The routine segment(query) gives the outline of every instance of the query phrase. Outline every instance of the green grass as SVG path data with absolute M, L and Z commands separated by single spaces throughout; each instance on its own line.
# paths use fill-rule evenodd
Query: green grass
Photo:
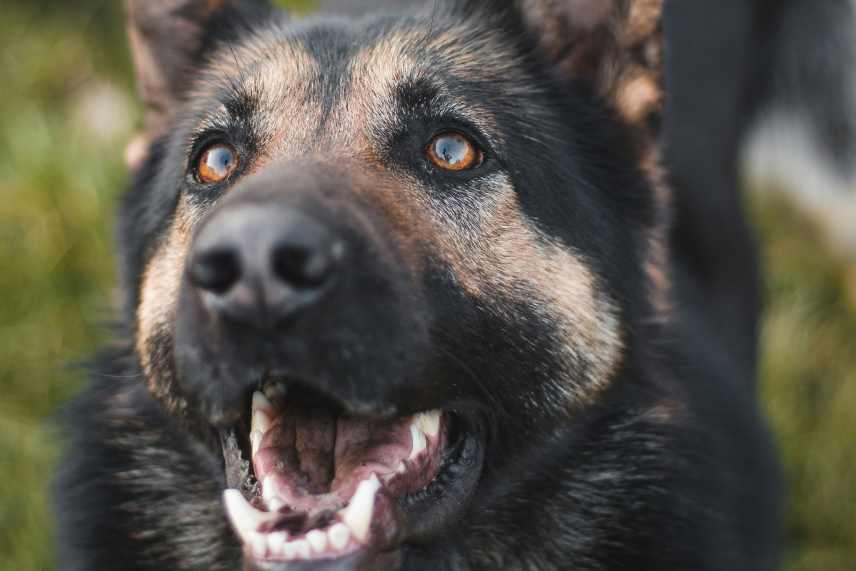
M 791 571 L 843 571 L 853 569 L 856 555 L 856 423 L 853 417 L 856 401 L 856 308 L 847 306 L 844 275 L 845 268 L 819 247 L 817 231 L 779 200 L 766 197 L 755 199 L 752 209 L 763 239 L 762 243 L 768 283 L 769 309 L 762 335 L 763 359 L 761 371 L 764 401 L 771 418 L 783 452 L 790 494 L 787 533 Z
M 82 378 L 68 365 L 88 355 L 103 337 L 102 320 L 109 317 L 114 279 L 111 236 L 114 201 L 127 182 L 122 163 L 123 145 L 139 120 L 117 1 L 69 0 L 61 4 L 47 0 L 5 2 L 0 25 L 0 261 L 0 523 L 0 571 L 33 571 L 53 568 L 52 526 L 46 491 L 61 437 L 52 427 L 51 416 L 80 389 Z M 780 202 L 757 198 L 752 205 L 762 237 L 771 304 L 763 335 L 763 386 L 765 401 L 781 441 L 791 493 L 787 523 L 790 571 L 841 571 L 852 569 L 856 556 L 856 436 L 856 321 L 844 302 L 843 267 L 822 252 L 813 229 Z

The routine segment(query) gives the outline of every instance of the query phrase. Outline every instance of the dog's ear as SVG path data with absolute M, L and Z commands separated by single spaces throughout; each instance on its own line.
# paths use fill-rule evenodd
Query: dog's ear
M 662 110 L 663 55 L 662 30 L 663 0 L 520 0 L 525 19 L 535 32 L 541 47 L 565 75 L 589 81 L 598 94 L 607 100 L 623 119 L 632 125 L 657 127 Z
M 177 103 L 194 78 L 194 71 L 215 42 L 228 40 L 241 30 L 270 12 L 271 8 L 267 0 L 126 0 L 129 42 L 135 67 L 139 94 L 146 107 L 145 130 L 130 146 L 126 158 L 132 167 L 141 162 L 148 150 L 148 143 L 162 133 Z
M 599 96 L 603 97 L 627 123 L 656 131 L 663 105 L 663 65 L 662 26 L 663 0 L 463 0 L 469 11 L 479 10 L 486 15 L 506 14 L 506 21 L 516 20 L 515 26 L 519 28 L 522 16 L 524 30 L 533 35 L 541 50 L 565 78 L 588 82 Z

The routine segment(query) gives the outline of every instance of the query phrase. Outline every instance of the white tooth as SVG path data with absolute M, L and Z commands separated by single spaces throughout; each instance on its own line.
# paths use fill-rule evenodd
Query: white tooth
M 263 393 L 259 391 L 254 391 L 252 398 L 252 409 L 254 412 L 258 410 L 263 411 L 269 415 L 274 412 L 275 408 L 269 399 Z
M 350 530 L 347 525 L 340 523 L 336 523 L 329 529 L 328 533 L 332 547 L 337 550 L 341 550 L 345 548 L 350 538 Z
M 402 474 L 406 472 L 407 471 L 407 467 L 404 461 L 400 461 L 398 466 L 397 469 L 397 473 Z
M 270 504 L 271 501 L 279 499 L 281 495 L 278 483 L 274 475 L 267 475 L 262 482 L 262 498 Z
M 426 441 L 425 436 L 422 431 L 413 424 L 411 424 L 410 428 L 412 440 L 412 449 L 408 459 L 412 460 L 418 456 L 422 452 L 426 449 Z
M 288 560 L 292 560 L 296 558 L 297 554 L 295 542 L 288 542 L 284 544 L 282 549 L 283 557 Z
M 263 435 L 261 432 L 255 430 L 251 432 L 250 437 L 252 453 L 252 456 L 254 456 L 258 453 Z
M 440 411 L 433 411 L 429 412 L 417 414 L 415 418 L 415 424 L 423 433 L 431 437 L 435 437 L 439 434 L 440 422 Z
M 260 534 L 253 534 L 250 545 L 254 557 L 261 559 L 267 557 L 267 542 L 264 535 Z
M 262 435 L 269 431 L 272 423 L 270 414 L 264 410 L 254 408 L 252 415 L 251 428 L 252 432 L 259 431 Z
M 233 489 L 229 489 L 224 492 L 224 501 L 227 513 L 232 524 L 236 531 L 246 543 L 250 543 L 254 535 L 262 524 L 273 519 L 277 519 L 279 515 L 260 511 L 253 507 L 244 497 L 240 491 Z
M 380 482 L 374 473 L 370 478 L 363 481 L 358 485 L 357 489 L 348 506 L 345 510 L 343 516 L 344 523 L 348 526 L 355 537 L 361 543 L 366 543 L 369 533 L 373 513 L 375 498 L 377 492 L 381 486 Z
M 267 502 L 268 509 L 272 512 L 278 512 L 282 509 L 287 506 L 286 502 L 279 499 L 272 499 Z
M 285 532 L 275 532 L 268 535 L 267 541 L 268 545 L 268 550 L 271 556 L 276 557 L 284 557 L 284 547 L 288 539 L 288 534 Z
M 317 530 L 313 530 L 307 534 L 307 540 L 313 551 L 317 553 L 322 553 L 326 550 L 327 544 L 327 536 L 324 532 Z
M 307 559 L 311 559 L 311 550 L 307 541 L 303 540 L 299 540 L 292 543 L 295 549 L 295 554 L 297 558 Z

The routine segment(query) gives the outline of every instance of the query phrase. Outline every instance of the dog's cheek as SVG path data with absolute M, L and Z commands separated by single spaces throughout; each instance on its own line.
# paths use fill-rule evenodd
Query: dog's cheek
M 186 407 L 186 403 L 178 391 L 174 360 L 174 349 L 175 321 L 185 262 L 190 243 L 190 218 L 187 213 L 186 205 L 180 205 L 176 213 L 173 224 L 145 268 L 140 291 L 140 301 L 137 311 L 136 349 L 147 380 L 150 392 L 173 412 L 180 412 Z
M 556 414 L 565 414 L 592 401 L 608 385 L 620 366 L 624 350 L 621 316 L 617 305 L 605 292 L 596 273 L 581 255 L 568 246 L 541 233 L 522 211 L 512 186 L 506 177 L 498 177 L 491 191 L 492 199 L 479 205 L 478 214 L 443 211 L 443 232 L 437 236 L 437 250 L 468 297 L 479 301 L 479 305 L 499 315 L 519 315 L 517 308 L 530 308 L 524 319 L 534 327 L 537 321 L 545 325 L 539 344 L 556 347 L 552 355 L 559 367 L 551 367 L 553 378 L 541 379 L 545 400 Z

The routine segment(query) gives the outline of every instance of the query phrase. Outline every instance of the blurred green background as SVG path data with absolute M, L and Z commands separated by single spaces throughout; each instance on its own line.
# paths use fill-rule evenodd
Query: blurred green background
M 90 354 L 104 336 L 103 323 L 109 318 L 114 277 L 111 239 L 114 202 L 127 181 L 122 165 L 124 144 L 139 121 L 140 111 L 135 102 L 119 2 L 112 0 L 5 0 L 0 21 L 0 571 L 31 571 L 53 569 L 52 526 L 46 490 L 61 436 L 52 426 L 50 417 L 82 387 L 82 375 L 70 365 Z M 769 192 L 753 197 L 750 206 L 762 239 L 768 280 L 769 310 L 763 329 L 763 398 L 782 445 L 790 490 L 786 527 L 788 570 L 846 571 L 856 568 L 856 351 L 856 303 L 847 304 L 846 266 L 823 252 L 815 228 Z

